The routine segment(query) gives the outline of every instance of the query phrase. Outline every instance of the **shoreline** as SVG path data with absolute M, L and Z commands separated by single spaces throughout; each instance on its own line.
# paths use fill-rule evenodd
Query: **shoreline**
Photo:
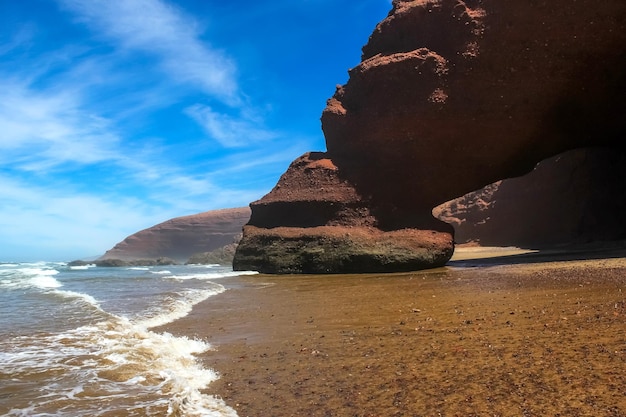
M 225 283 L 228 290 L 199 304 L 184 318 L 154 330 L 205 340 L 216 349 L 198 356 L 205 367 L 216 370 L 222 377 L 207 388 L 206 393 L 220 397 L 242 417 L 289 416 L 440 416 L 511 415 L 626 416 L 626 259 L 613 252 L 602 259 L 562 261 L 562 254 L 542 255 L 527 255 L 523 262 L 480 266 L 480 260 L 467 267 L 467 261 L 434 270 L 395 274 L 280 276 L 260 275 L 231 278 Z

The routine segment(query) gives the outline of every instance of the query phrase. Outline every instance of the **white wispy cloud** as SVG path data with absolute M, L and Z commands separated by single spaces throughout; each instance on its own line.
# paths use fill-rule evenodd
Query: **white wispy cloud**
M 211 107 L 198 104 L 186 108 L 186 113 L 196 121 L 206 132 L 210 137 L 217 141 L 223 146 L 228 148 L 237 147 L 241 147 L 269 140 L 278 137 L 277 133 L 270 131 L 262 126 L 262 120 L 253 116 L 240 115 L 235 117 L 222 113 L 214 111 Z
M 2 215 L 0 221 L 3 243 L 0 253 L 5 260 L 26 253 L 30 254 L 32 260 L 34 250 L 45 254 L 49 259 L 56 254 L 72 254 L 77 257 L 102 254 L 104 248 L 111 247 L 131 231 L 135 231 L 165 220 L 161 211 L 136 199 L 130 198 L 112 200 L 89 194 L 76 193 L 71 190 L 60 190 L 53 187 L 37 186 L 0 175 L 0 193 L 3 199 Z
M 204 129 L 208 136 L 225 147 L 232 148 L 252 145 L 275 138 L 276 133 L 264 127 L 262 117 L 252 116 L 255 112 L 246 99 L 246 95 L 237 82 L 237 66 L 231 58 L 208 43 L 202 36 L 200 24 L 191 16 L 172 5 L 160 0 L 59 0 L 62 5 L 73 13 L 99 36 L 111 42 L 117 49 L 116 59 L 125 59 L 124 51 L 140 52 L 158 59 L 159 67 L 167 74 L 169 83 L 189 85 L 207 94 L 208 100 L 216 99 L 231 108 L 226 111 L 216 111 L 214 107 L 199 104 L 188 107 L 185 112 Z
M 116 158 L 115 148 L 120 139 L 113 133 L 108 121 L 83 109 L 81 99 L 69 90 L 53 91 L 44 91 L 36 90 L 18 80 L 0 81 L 0 89 L 3 93 L 3 98 L 0 102 L 0 144 L 0 161 L 6 164 L 18 165 L 20 169 L 29 170 L 55 167 L 67 163 L 89 164 Z M 15 154 L 21 155 L 16 159 Z
M 121 48 L 131 51 L 150 54 L 159 60 L 161 68 L 178 82 L 191 84 L 230 105 L 235 105 L 240 102 L 238 87 L 236 80 L 236 66 L 225 54 L 201 41 L 198 23 L 190 16 L 173 6 L 158 0 L 59 0 L 62 5 L 73 12 L 99 34 Z

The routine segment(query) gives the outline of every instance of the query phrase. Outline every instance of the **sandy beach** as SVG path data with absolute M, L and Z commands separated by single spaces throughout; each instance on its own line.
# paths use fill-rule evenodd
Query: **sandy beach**
M 190 315 L 159 330 L 206 340 L 216 348 L 200 356 L 205 365 L 220 372 L 221 378 L 210 386 L 207 393 L 221 397 L 243 417 L 298 416 L 626 416 L 626 262 L 623 250 L 561 253 L 487 253 L 476 248 L 457 252 L 457 259 L 444 268 L 411 273 L 380 275 L 282 276 L 257 275 L 228 280 L 229 290 L 196 306 Z

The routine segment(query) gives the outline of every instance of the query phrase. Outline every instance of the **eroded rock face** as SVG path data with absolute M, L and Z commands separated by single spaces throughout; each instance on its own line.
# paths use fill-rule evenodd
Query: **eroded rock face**
M 244 236 L 237 249 L 233 263 L 235 270 L 256 270 L 267 273 L 343 273 L 409 271 L 445 264 L 453 252 L 450 236 L 451 226 L 436 221 L 446 232 L 406 228 L 389 230 L 380 228 L 376 213 L 372 211 L 369 199 L 358 194 L 352 184 L 342 177 L 341 170 L 323 153 L 309 153 L 294 161 L 273 190 L 262 199 L 251 204 L 252 216 L 248 225 L 244 226 Z
M 423 234 L 416 233 L 414 244 L 431 250 L 433 262 L 425 266 L 439 266 L 445 261 L 434 253 L 451 255 L 452 229 L 431 217 L 432 207 L 504 178 L 519 176 L 531 170 L 541 160 L 576 147 L 598 145 L 623 146 L 626 119 L 624 102 L 626 65 L 626 4 L 622 0 L 592 1 L 540 0 L 509 2 L 498 0 L 396 0 L 388 17 L 379 24 L 363 49 L 362 63 L 350 70 L 347 84 L 338 88 L 321 116 L 328 152 L 317 157 L 336 168 L 328 190 L 295 179 L 304 176 L 297 164 L 290 167 L 274 190 L 252 206 L 252 216 L 235 259 L 235 268 L 246 253 L 245 268 L 271 272 L 306 272 L 301 259 L 297 256 L 279 268 L 272 253 L 295 253 L 335 232 L 324 231 L 311 235 L 312 227 L 340 228 L 347 224 L 370 231 L 372 244 L 381 238 L 376 235 L 400 230 L 421 231 L 437 236 L 438 248 L 427 239 L 420 245 Z M 317 259 L 327 265 L 316 269 L 328 272 L 346 272 L 342 263 L 333 261 L 343 250 L 350 252 L 354 242 L 347 236 L 342 241 L 333 241 L 333 255 Z M 401 265 L 389 257 L 384 270 L 403 270 Z M 307 176 L 323 175 L 327 168 L 310 166 Z M 371 272 L 370 263 L 361 260 L 361 268 L 351 266 L 350 271 Z M 340 189 L 349 190 L 349 203 L 341 195 Z M 289 192 L 300 195 L 291 199 Z M 406 251 L 415 250 L 406 244 Z
M 108 251 L 100 259 L 114 259 L 125 260 L 170 258 L 180 262 L 186 262 L 193 254 L 212 251 L 232 243 L 241 234 L 242 226 L 250 219 L 250 208 L 239 208 L 210 211 L 194 215 L 175 218 L 138 232 L 128 237 Z
M 374 181 L 376 195 L 407 207 L 432 206 L 474 190 L 477 183 L 483 185 L 530 171 L 538 161 L 575 147 L 624 141 L 624 105 L 621 97 L 624 92 L 626 3 L 616 1 L 603 2 L 535 1 L 521 2 L 440 0 L 436 1 L 394 1 L 394 10 L 376 29 L 364 51 L 363 62 L 351 70 L 349 82 L 337 91 L 321 117 L 330 157 L 340 165 L 346 160 L 367 166 L 368 170 L 353 170 L 356 183 L 365 188 Z

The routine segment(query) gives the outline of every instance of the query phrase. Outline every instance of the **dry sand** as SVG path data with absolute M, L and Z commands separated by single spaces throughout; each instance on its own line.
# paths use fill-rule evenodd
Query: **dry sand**
M 200 356 L 205 365 L 220 372 L 222 378 L 210 386 L 207 393 L 220 396 L 243 417 L 302 416 L 626 416 L 626 263 L 623 250 L 610 252 L 529 254 L 471 262 L 470 255 L 459 254 L 450 267 L 413 273 L 382 275 L 289 276 L 262 275 L 237 278 L 228 282 L 229 290 L 198 305 L 188 317 L 160 329 L 209 341 L 216 349 Z

